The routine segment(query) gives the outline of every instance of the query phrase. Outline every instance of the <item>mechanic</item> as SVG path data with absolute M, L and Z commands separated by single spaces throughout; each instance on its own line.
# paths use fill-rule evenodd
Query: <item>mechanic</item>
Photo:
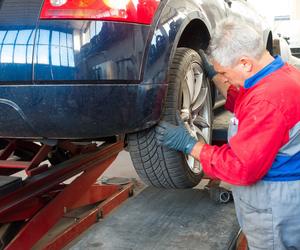
M 213 69 L 207 61 L 203 67 L 219 89 L 227 98 L 225 107 L 234 113 L 235 117 L 231 119 L 228 133 L 229 137 L 228 144 L 219 147 L 206 144 L 203 140 L 197 140 L 189 134 L 180 118 L 177 126 L 162 121 L 157 128 L 157 139 L 159 144 L 191 155 L 201 162 L 204 173 L 215 179 L 219 179 L 231 184 L 239 223 L 246 236 L 250 249 L 300 249 L 300 72 L 292 66 L 283 62 L 280 56 L 273 58 L 264 47 L 261 30 L 246 23 L 226 19 L 218 24 L 209 46 L 210 55 L 213 65 Z

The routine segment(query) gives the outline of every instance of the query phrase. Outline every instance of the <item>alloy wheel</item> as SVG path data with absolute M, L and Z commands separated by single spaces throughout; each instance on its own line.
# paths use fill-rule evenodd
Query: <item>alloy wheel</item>
M 206 143 L 209 143 L 211 139 L 211 107 L 210 98 L 209 83 L 206 78 L 201 67 L 198 63 L 192 63 L 187 71 L 182 84 L 182 101 L 180 111 L 180 115 L 186 127 L 190 134 L 198 140 L 202 138 L 204 139 Z M 196 174 L 202 173 L 202 165 L 191 156 L 187 155 L 185 157 L 188 165 L 192 171 Z

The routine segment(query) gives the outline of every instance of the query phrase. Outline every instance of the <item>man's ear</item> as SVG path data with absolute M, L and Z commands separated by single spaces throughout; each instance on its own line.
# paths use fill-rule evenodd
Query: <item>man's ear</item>
M 240 59 L 240 63 L 242 67 L 242 69 L 246 72 L 251 72 L 253 68 L 253 62 L 250 58 L 246 57 L 241 57 Z

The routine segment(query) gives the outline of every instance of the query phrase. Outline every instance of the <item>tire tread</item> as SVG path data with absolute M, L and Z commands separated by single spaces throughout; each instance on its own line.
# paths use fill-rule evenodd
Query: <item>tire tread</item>
M 181 153 L 159 146 L 156 141 L 155 132 L 155 127 L 154 127 L 127 136 L 128 148 L 133 164 L 138 174 L 142 179 L 145 182 L 150 185 L 161 188 L 188 188 L 193 187 L 198 184 L 202 177 L 202 175 L 195 175 L 189 168 L 184 158 L 185 156 Z M 178 48 L 174 56 L 172 63 L 169 68 L 168 81 L 168 92 L 165 101 L 162 119 L 169 122 L 174 123 L 178 102 L 178 96 L 180 88 L 182 74 L 192 58 L 201 62 L 201 60 L 197 52 L 188 48 Z

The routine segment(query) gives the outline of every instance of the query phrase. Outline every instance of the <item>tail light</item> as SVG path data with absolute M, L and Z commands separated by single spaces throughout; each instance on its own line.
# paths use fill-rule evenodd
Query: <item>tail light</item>
M 149 24 L 151 23 L 159 4 L 160 0 L 44 0 L 44 2 L 41 13 L 40 18 L 43 19 L 58 19 L 103 20 L 127 22 L 137 23 L 144 24 Z

